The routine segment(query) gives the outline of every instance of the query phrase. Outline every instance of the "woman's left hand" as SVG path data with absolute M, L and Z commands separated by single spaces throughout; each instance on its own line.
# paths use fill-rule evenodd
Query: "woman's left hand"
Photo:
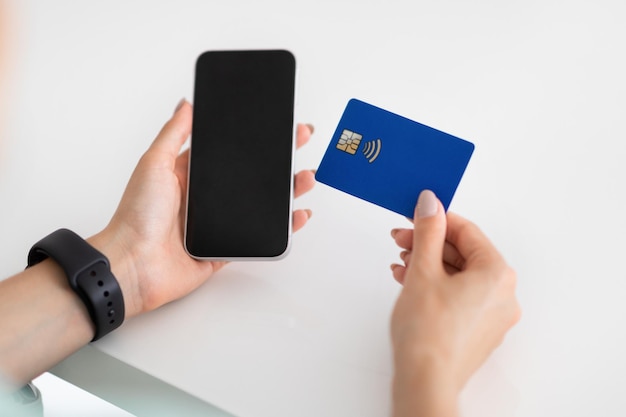
M 171 119 L 166 123 L 150 147 L 142 157 L 130 179 L 118 208 L 111 221 L 103 231 L 90 238 L 89 242 L 109 258 L 113 273 L 117 278 L 123 291 L 127 318 L 156 308 L 190 293 L 208 279 L 211 274 L 224 266 L 225 261 L 198 261 L 189 256 L 183 246 L 186 186 L 189 151 L 180 152 L 182 146 L 190 134 L 192 125 L 192 105 L 182 100 Z M 313 171 L 305 170 L 296 174 L 294 181 L 294 195 L 297 197 L 311 190 L 315 183 Z M 297 231 L 305 225 L 311 215 L 311 210 L 300 209 L 293 212 L 293 230 Z M 312 131 L 311 125 L 297 125 L 297 148 L 309 142 Z

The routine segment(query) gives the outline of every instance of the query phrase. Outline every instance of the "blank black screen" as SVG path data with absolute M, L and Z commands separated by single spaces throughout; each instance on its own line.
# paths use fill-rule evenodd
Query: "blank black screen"
M 197 60 L 189 178 L 186 247 L 192 256 L 221 258 L 240 257 L 271 257 L 281 255 L 287 248 L 290 230 L 293 140 L 295 71 L 294 55 L 286 51 L 212 51 L 202 54 Z

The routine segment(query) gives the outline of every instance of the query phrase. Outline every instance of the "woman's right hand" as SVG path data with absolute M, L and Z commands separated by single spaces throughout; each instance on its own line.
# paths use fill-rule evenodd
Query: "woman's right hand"
M 427 395 L 428 390 L 436 390 L 443 401 L 456 403 L 456 397 L 469 378 L 502 341 L 507 331 L 520 319 L 521 309 L 515 296 L 516 274 L 478 227 L 460 216 L 450 213 L 446 214 L 440 202 L 430 190 L 421 192 L 415 212 L 413 229 L 394 229 L 391 234 L 400 248 L 404 265 L 392 265 L 394 278 L 404 286 L 395 306 L 392 317 L 391 332 L 395 364 L 394 391 L 395 415 L 430 415 L 428 412 L 417 414 L 414 404 L 420 402 L 420 393 Z M 454 410 L 438 408 L 443 414 L 456 414 Z

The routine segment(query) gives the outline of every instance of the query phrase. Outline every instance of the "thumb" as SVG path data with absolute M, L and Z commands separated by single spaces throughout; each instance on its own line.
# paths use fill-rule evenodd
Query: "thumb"
M 410 262 L 410 268 L 416 268 L 423 272 L 415 276 L 433 276 L 443 271 L 443 252 L 446 235 L 446 216 L 442 204 L 436 196 L 431 190 L 424 190 L 420 193 L 415 210 L 414 219 L 413 247 Z
M 163 127 L 152 144 L 151 149 L 155 149 L 165 153 L 169 156 L 171 160 L 175 159 L 179 153 L 182 146 L 191 133 L 192 121 L 192 106 L 183 98 L 178 105 L 173 115 L 170 119 Z

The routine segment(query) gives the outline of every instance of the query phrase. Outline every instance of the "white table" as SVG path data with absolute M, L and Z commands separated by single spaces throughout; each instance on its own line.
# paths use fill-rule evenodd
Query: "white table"
M 297 154 L 297 169 L 316 168 L 348 98 L 356 97 L 474 142 L 477 149 L 450 209 L 478 222 L 518 272 L 523 319 L 465 389 L 461 404 L 465 417 L 622 415 L 626 409 L 626 331 L 625 274 L 622 265 L 625 233 L 626 83 L 624 3 L 620 1 L 569 2 L 552 0 L 514 4 L 484 0 L 469 2 L 399 2 L 189 1 L 77 2 L 15 1 L 14 64 L 0 162 L 0 217 L 1 277 L 23 269 L 30 244 L 57 227 L 69 227 L 86 236 L 100 230 L 112 215 L 132 169 L 182 95 L 192 99 L 194 57 L 206 49 L 287 47 L 297 55 L 300 74 L 299 120 L 316 124 L 314 140 Z M 388 337 L 389 315 L 399 289 L 387 266 L 399 258 L 388 230 L 408 224 L 403 218 L 320 185 L 296 204 L 314 209 L 314 216 L 307 228 L 296 235 L 291 255 L 281 262 L 230 265 L 190 296 L 125 324 L 119 331 L 87 347 L 54 369 L 54 373 L 140 416 L 173 415 L 230 415 L 241 417 L 336 416 L 379 416 L 388 414 L 391 361 Z

